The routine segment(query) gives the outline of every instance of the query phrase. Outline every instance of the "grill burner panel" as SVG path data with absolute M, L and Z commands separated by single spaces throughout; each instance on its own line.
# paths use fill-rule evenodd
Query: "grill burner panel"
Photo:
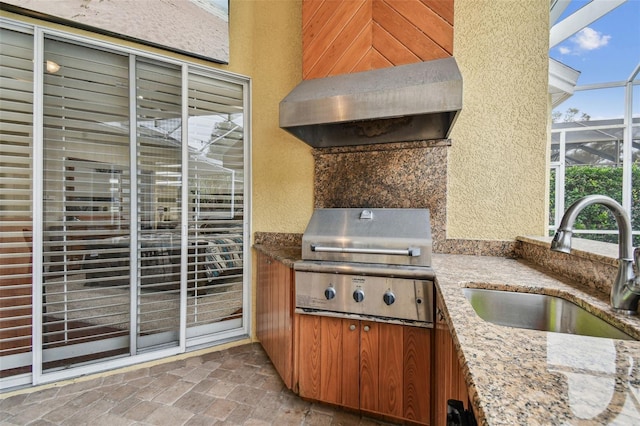
M 364 316 L 378 317 L 380 319 L 427 323 L 432 322 L 433 292 L 433 285 L 432 281 L 374 276 L 303 272 L 299 270 L 296 274 L 296 305 L 304 312 L 310 312 L 332 314 L 346 313 Z
M 302 261 L 295 264 L 296 276 L 296 312 L 330 316 L 357 317 L 379 321 L 406 323 L 424 327 L 433 327 L 434 292 L 433 287 L 434 272 L 431 267 L 431 239 L 429 211 L 425 209 L 316 209 L 302 238 Z

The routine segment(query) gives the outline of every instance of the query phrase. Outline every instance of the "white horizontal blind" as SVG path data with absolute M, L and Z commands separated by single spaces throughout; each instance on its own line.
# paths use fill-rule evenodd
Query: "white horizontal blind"
M 130 178 L 129 161 L 128 56 L 122 55 L 52 39 L 45 39 L 44 57 L 47 62 L 44 78 L 44 140 L 43 295 L 43 371 L 128 352 L 128 337 L 130 308 L 129 259 Z
M 1 28 L 0 33 L 0 217 L 0 364 L 3 377 L 29 372 L 31 359 L 31 320 L 32 268 L 31 263 L 32 195 L 33 73 L 33 36 Z
M 2 29 L 0 33 L 0 268 L 0 364 L 2 385 L 27 382 L 32 360 L 44 363 L 33 371 L 38 380 L 84 373 L 95 364 L 111 366 L 113 357 L 153 358 L 152 351 L 178 346 L 185 336 L 188 346 L 199 347 L 246 333 L 244 266 L 244 187 L 245 161 L 244 106 L 246 81 L 184 64 L 149 59 L 117 47 L 69 40 L 59 33 L 37 32 L 42 39 L 35 43 L 33 35 Z M 43 193 L 42 216 L 36 219 L 43 233 L 33 236 L 33 193 Z M 32 321 L 33 279 L 42 285 L 42 309 L 37 321 Z M 182 140 L 188 140 L 188 185 L 182 198 Z M 42 79 L 43 86 L 34 87 L 34 57 L 44 58 Z M 42 269 L 32 273 L 32 238 L 38 252 L 42 247 Z M 188 240 L 183 242 L 180 224 L 183 206 L 188 209 Z M 187 249 L 187 281 L 181 281 L 181 246 Z M 186 301 L 187 332 L 180 337 L 183 309 Z M 186 102 L 189 112 L 189 123 L 181 122 Z M 42 168 L 33 166 L 33 158 L 42 159 Z M 43 112 L 42 121 L 34 119 L 34 111 Z M 32 348 L 32 337 L 43 346 Z M 136 195 L 130 191 L 135 181 Z M 34 46 L 45 47 L 34 53 Z
M 149 60 L 137 59 L 136 65 L 138 202 L 140 212 L 138 226 L 137 304 L 138 308 L 137 342 L 138 349 L 162 345 L 178 345 L 179 341 L 181 233 L 180 234 L 182 172 L 181 125 L 182 86 L 181 67 Z
M 243 85 L 214 79 L 205 74 L 189 73 L 189 110 L 188 140 L 190 153 L 189 166 L 189 270 L 188 283 L 189 293 L 187 323 L 191 330 L 190 336 L 197 335 L 201 325 L 228 320 L 237 320 L 242 317 L 243 285 L 243 201 L 244 157 L 243 110 Z

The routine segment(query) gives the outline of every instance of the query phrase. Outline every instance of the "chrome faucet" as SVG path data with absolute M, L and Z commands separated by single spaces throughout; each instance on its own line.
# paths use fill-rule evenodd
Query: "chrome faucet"
M 585 208 L 594 204 L 600 204 L 608 208 L 614 215 L 618 226 L 619 238 L 618 272 L 611 289 L 610 300 L 614 310 L 630 315 L 636 315 L 640 298 L 640 277 L 636 276 L 633 265 L 639 265 L 640 257 L 640 251 L 634 249 L 632 243 L 632 230 L 631 223 L 627 214 L 618 202 L 609 197 L 602 195 L 589 195 L 574 202 L 566 211 L 551 244 L 551 250 L 559 252 L 570 253 L 574 222 L 580 212 Z

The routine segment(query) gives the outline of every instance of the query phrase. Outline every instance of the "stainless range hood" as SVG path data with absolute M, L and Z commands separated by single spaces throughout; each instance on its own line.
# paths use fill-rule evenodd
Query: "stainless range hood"
M 280 127 L 312 146 L 318 148 L 393 142 L 426 140 L 447 138 L 462 106 L 462 78 L 454 57 L 311 80 L 305 80 L 293 89 L 280 103 Z

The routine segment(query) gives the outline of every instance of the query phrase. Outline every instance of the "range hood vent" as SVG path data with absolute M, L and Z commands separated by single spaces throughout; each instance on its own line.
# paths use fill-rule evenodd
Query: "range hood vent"
M 462 78 L 454 57 L 318 79 L 305 80 L 293 89 L 280 103 L 280 127 L 312 146 L 318 148 L 394 142 L 446 139 L 462 107 Z

